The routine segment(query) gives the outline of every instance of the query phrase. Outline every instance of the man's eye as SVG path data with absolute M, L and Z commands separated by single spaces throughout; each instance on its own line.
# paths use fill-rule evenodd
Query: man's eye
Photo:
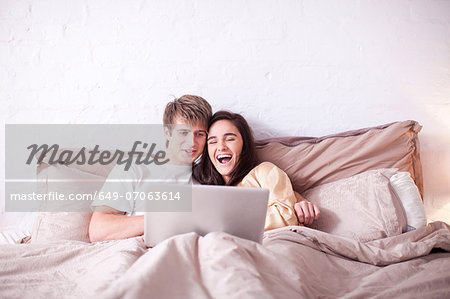
M 184 131 L 180 132 L 180 135 L 183 136 L 187 136 L 188 134 L 188 132 L 187 131 Z
M 207 136 L 203 133 L 197 133 L 196 136 L 202 137 Z

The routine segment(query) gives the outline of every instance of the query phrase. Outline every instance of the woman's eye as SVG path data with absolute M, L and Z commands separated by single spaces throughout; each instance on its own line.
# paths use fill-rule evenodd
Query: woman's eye
M 230 139 L 226 139 L 226 141 L 234 141 L 236 139 L 232 138 L 228 138 Z
M 211 141 L 207 144 L 216 144 L 218 142 L 214 141 Z

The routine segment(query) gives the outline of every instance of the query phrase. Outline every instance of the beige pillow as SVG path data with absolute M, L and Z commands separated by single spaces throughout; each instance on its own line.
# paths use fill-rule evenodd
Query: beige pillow
M 321 211 L 321 215 L 319 219 L 313 223 L 312 228 L 329 233 L 351 238 L 361 242 L 365 242 L 401 234 L 406 228 L 406 218 L 401 203 L 391 188 L 389 178 L 396 173 L 397 169 L 380 169 L 367 171 L 355 176 L 312 188 L 302 194 L 306 198 L 317 205 Z
M 90 201 L 76 201 L 66 206 L 67 212 L 41 212 L 38 217 L 34 225 L 31 239 L 31 243 L 44 243 L 59 240 L 76 240 L 85 242 L 89 242 L 89 236 L 88 229 L 92 213 L 90 207 Z M 102 186 L 105 179 L 104 177 L 81 171 L 75 168 L 71 168 L 61 164 L 56 164 L 51 166 L 41 167 L 38 177 L 40 182 L 39 187 L 41 193 L 54 192 L 69 194 L 92 194 Z M 50 207 L 44 207 L 41 209 L 48 211 Z M 81 212 L 68 212 L 77 210 Z
M 45 243 L 60 240 L 75 240 L 85 242 L 90 242 L 88 228 L 92 213 L 86 212 L 41 212 L 38 217 L 34 225 L 31 237 L 31 243 Z
M 257 151 L 260 161 L 268 161 L 274 163 L 288 174 L 295 190 L 301 193 L 312 187 L 331 182 L 358 174 L 368 170 L 383 168 L 397 168 L 401 171 L 406 171 L 410 173 L 418 188 L 423 199 L 423 186 L 422 171 L 420 159 L 418 134 L 422 127 L 415 121 L 409 120 L 407 121 L 399 122 L 326 136 L 318 138 L 312 137 L 285 137 L 262 140 L 257 142 Z

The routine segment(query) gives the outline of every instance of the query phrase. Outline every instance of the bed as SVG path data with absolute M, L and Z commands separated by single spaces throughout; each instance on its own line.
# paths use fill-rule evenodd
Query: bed
M 421 127 L 416 121 L 404 121 L 316 138 L 304 137 L 286 137 L 257 141 L 258 153 L 260 161 L 271 161 L 288 173 L 296 191 L 321 207 L 322 217 L 311 227 L 291 226 L 265 232 L 263 245 L 241 239 L 223 232 L 214 232 L 203 237 L 193 233 L 173 237 L 150 249 L 146 248 L 141 237 L 112 241 L 90 243 L 88 236 L 89 212 L 77 213 L 40 213 L 35 222 L 31 235 L 20 239 L 21 244 L 0 245 L 0 298 L 140 298 L 144 297 L 159 298 L 379 298 L 450 298 L 450 232 L 448 224 L 441 222 L 423 223 L 423 183 L 418 135 Z M 90 191 L 98 188 L 111 170 L 111 166 L 97 167 L 86 165 L 47 165 L 44 160 L 38 167 L 39 187 L 48 192 L 56 190 L 59 186 L 52 184 L 52 178 L 91 179 L 98 183 Z M 396 185 L 396 179 L 403 179 L 405 174 L 411 185 Z M 409 194 L 406 201 L 402 190 Z M 80 186 L 73 185 L 74 191 Z

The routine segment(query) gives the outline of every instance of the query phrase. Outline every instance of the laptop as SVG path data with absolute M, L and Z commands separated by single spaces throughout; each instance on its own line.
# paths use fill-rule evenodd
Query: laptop
M 144 215 L 144 241 L 147 247 L 152 247 L 164 240 L 177 235 L 191 232 L 195 232 L 203 236 L 211 232 L 219 231 L 228 233 L 238 237 L 261 243 L 262 243 L 269 193 L 269 189 L 223 186 L 210 186 L 192 185 L 192 212 L 146 212 Z

